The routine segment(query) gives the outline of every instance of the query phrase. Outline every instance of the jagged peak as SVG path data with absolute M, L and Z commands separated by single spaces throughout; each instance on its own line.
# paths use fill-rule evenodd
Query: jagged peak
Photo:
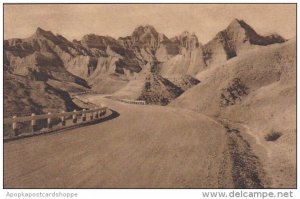
M 283 37 L 276 33 L 266 35 L 262 36 L 257 33 L 252 27 L 243 20 L 242 20 L 234 19 L 227 28 L 227 30 L 230 29 L 234 31 L 238 31 L 238 29 L 242 29 L 246 32 L 245 33 L 250 39 L 252 43 L 257 44 L 271 43 L 275 43 L 279 42 L 280 43 L 286 41 Z M 263 41 L 264 40 L 266 41 Z
M 35 32 L 38 33 L 47 32 L 45 30 L 39 27 L 38 26 Z
M 34 34 L 34 35 L 39 36 L 50 36 L 48 35 L 52 36 L 56 36 L 50 31 L 47 31 L 39 27 L 38 26 Z
M 151 25 L 147 24 L 145 25 L 141 25 L 136 27 L 132 34 L 132 36 L 138 36 L 142 35 L 146 33 L 149 33 L 154 35 L 158 35 L 158 33 L 154 27 Z
M 89 34 L 87 34 L 82 37 L 81 40 L 90 39 L 101 38 L 101 36 L 91 33 Z
M 155 27 L 149 24 L 143 24 L 145 25 L 140 25 L 135 28 L 135 30 L 137 30 L 142 29 L 146 31 L 147 30 L 156 31 L 156 29 L 154 28 Z
M 192 35 L 189 31 L 185 30 L 187 31 L 183 31 L 180 35 L 181 36 L 185 36 L 196 35 L 193 33 Z
M 225 30 L 238 31 L 242 29 L 246 31 L 252 31 L 252 32 L 254 31 L 247 23 L 242 20 L 237 19 L 233 19 L 235 20 L 232 20 Z
M 244 20 L 240 20 L 236 18 L 231 21 L 229 26 L 232 25 L 240 25 L 240 23 Z
M 183 32 L 178 36 L 181 38 L 187 37 L 188 38 L 194 38 L 198 39 L 195 33 L 193 32 L 194 33 L 190 33 L 189 31 L 185 31 Z
M 243 20 L 237 19 L 235 19 L 232 21 L 231 22 L 226 29 L 227 30 L 236 31 L 240 31 L 238 30 L 243 29 L 246 33 L 246 34 L 250 33 L 251 34 L 257 34 L 255 30 L 248 24 Z

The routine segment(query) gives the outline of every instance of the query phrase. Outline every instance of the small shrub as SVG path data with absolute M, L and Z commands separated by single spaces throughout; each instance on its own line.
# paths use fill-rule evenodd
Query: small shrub
M 163 98 L 160 100 L 160 104 L 163 106 L 167 105 L 169 103 L 169 99 L 167 98 Z
M 276 132 L 272 131 L 272 132 L 268 134 L 264 137 L 266 141 L 275 141 L 280 137 L 282 136 L 282 133 L 278 132 Z

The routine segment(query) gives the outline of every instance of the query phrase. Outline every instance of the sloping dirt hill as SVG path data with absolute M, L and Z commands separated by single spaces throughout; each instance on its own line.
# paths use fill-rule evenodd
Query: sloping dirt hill
M 247 127 L 250 133 L 256 137 L 258 143 L 265 148 L 268 154 L 268 158 L 264 162 L 266 168 L 272 178 L 272 187 L 296 187 L 296 180 L 296 113 L 296 41 L 293 39 L 282 44 L 276 44 L 252 50 L 248 53 L 234 58 L 221 65 L 209 69 L 198 74 L 197 76 L 201 83 L 186 92 L 169 105 L 176 107 L 183 107 L 212 116 L 212 117 L 226 119 L 231 122 L 238 123 Z
M 151 64 L 153 65 L 148 64 L 146 68 L 143 69 L 143 71 L 136 75 L 122 88 L 118 90 L 111 95 L 116 98 L 125 99 L 129 99 L 133 100 L 134 99 L 145 100 L 147 104 L 154 104 L 165 105 L 188 89 L 199 83 L 199 81 L 193 77 L 188 75 L 176 75 L 164 77 L 158 73 L 158 64 Z
M 67 84 L 71 82 L 64 83 L 59 83 L 64 85 L 64 89 L 59 89 L 62 87 L 55 87 L 55 84 L 42 81 L 33 81 L 27 78 L 6 73 L 4 77 L 5 81 L 4 88 L 4 117 L 21 116 L 28 116 L 32 113 L 39 114 L 50 112 L 59 112 L 63 110 L 67 111 L 71 111 L 75 109 L 79 110 L 80 109 L 72 100 L 68 92 L 69 87 Z M 11 125 L 4 125 L 4 136 L 8 136 L 12 134 Z M 28 130 L 29 124 L 20 124 L 21 126 Z M 82 87 L 76 89 L 80 89 L 83 90 Z

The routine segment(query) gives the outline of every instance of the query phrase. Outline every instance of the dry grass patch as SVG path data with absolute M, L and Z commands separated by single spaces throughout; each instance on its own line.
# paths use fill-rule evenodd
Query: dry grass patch
M 266 137 L 264 137 L 266 141 L 275 141 L 281 137 L 282 135 L 282 133 L 274 131 L 272 131 L 266 135 L 264 136 Z

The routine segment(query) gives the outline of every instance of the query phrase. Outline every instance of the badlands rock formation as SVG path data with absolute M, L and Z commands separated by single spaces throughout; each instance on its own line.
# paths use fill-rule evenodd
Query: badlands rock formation
M 180 125 L 184 126 L 181 115 L 171 109 L 189 111 L 189 119 L 197 124 L 197 118 L 193 114 L 205 114 L 198 125 L 208 121 L 224 130 L 225 155 L 221 162 L 233 169 L 219 175 L 231 176 L 235 184 L 231 187 L 242 188 L 280 187 L 289 188 L 296 187 L 296 62 L 296 39 L 287 40 L 276 34 L 264 36 L 260 35 L 244 21 L 236 19 L 231 22 L 227 28 L 221 31 L 208 43 L 202 45 L 196 35 L 185 31 L 179 36 L 172 38 L 156 31 L 151 25 L 139 26 L 128 36 L 116 39 L 111 37 L 92 34 L 85 35 L 79 40 L 69 41 L 62 36 L 38 28 L 31 37 L 24 39 L 10 39 L 4 41 L 4 116 L 9 117 L 16 114 L 23 115 L 33 112 L 40 114 L 50 111 L 70 110 L 81 108 L 74 104 L 69 94 L 75 92 L 89 91 L 112 95 L 110 99 L 120 98 L 145 100 L 149 104 L 169 105 L 165 107 L 142 106 L 154 113 L 154 109 L 175 113 Z M 203 131 L 210 133 L 212 126 L 201 127 Z M 127 110 L 125 118 L 127 122 L 131 112 Z M 193 134 L 198 135 L 198 129 L 192 129 Z M 149 115 L 145 114 L 145 122 L 149 119 Z M 159 112 L 153 115 L 164 117 Z M 164 123 L 152 117 L 161 125 Z M 268 183 L 261 183 L 262 178 Z M 226 187 L 226 183 L 219 186 Z M 120 128 L 116 124 L 115 129 Z M 142 122 L 137 124 L 143 126 Z
M 221 31 L 209 42 L 205 45 L 203 50 L 204 52 L 204 60 L 207 65 L 213 64 L 217 64 L 221 63 L 242 53 L 258 46 L 264 46 L 276 43 L 281 43 L 287 41 L 280 36 L 276 34 L 266 36 L 262 36 L 256 33 L 254 29 L 242 20 L 234 19 L 230 24 L 225 30 Z
M 139 26 L 128 36 L 116 39 L 109 36 L 103 36 L 92 34 L 87 34 L 80 40 L 69 41 L 61 35 L 56 35 L 39 27 L 31 37 L 24 39 L 10 39 L 4 41 L 4 66 L 5 74 L 10 74 L 11 77 L 15 76 L 24 77 L 27 82 L 42 82 L 59 90 L 64 87 L 51 84 L 52 80 L 59 82 L 63 85 L 71 85 L 72 89 L 76 85 L 78 91 L 90 90 L 100 93 L 112 94 L 116 96 L 134 99 L 144 99 L 150 103 L 161 104 L 162 97 L 168 102 L 199 82 L 195 78 L 196 74 L 218 63 L 222 63 L 251 49 L 271 44 L 285 42 L 283 38 L 278 35 L 260 36 L 248 25 L 243 20 L 234 20 L 226 29 L 218 33 L 213 40 L 203 45 L 199 41 L 196 35 L 186 31 L 174 38 L 167 38 L 164 34 L 157 32 L 153 26 L 149 25 Z M 158 97 L 163 89 L 169 92 L 164 96 Z M 67 86 L 64 91 L 68 92 L 73 91 Z M 177 82 L 186 82 L 183 87 Z M 70 102 L 63 99 L 67 104 Z M 150 84 L 149 80 L 154 81 Z M 162 82 L 170 82 L 166 84 Z
M 259 48 L 253 49 L 244 54 L 238 56 L 216 67 L 210 68 L 197 74 L 197 76 L 201 83 L 185 92 L 169 105 L 177 107 L 182 107 L 206 114 L 221 121 L 225 121 L 226 126 L 234 124 L 241 127 L 238 129 L 246 132 L 253 136 L 256 142 L 263 150 L 257 153 L 262 156 L 259 158 L 267 160 L 264 162 L 267 173 L 272 177 L 272 187 L 295 187 L 296 171 L 296 82 L 296 40 L 292 39 L 282 44 L 276 44 Z

